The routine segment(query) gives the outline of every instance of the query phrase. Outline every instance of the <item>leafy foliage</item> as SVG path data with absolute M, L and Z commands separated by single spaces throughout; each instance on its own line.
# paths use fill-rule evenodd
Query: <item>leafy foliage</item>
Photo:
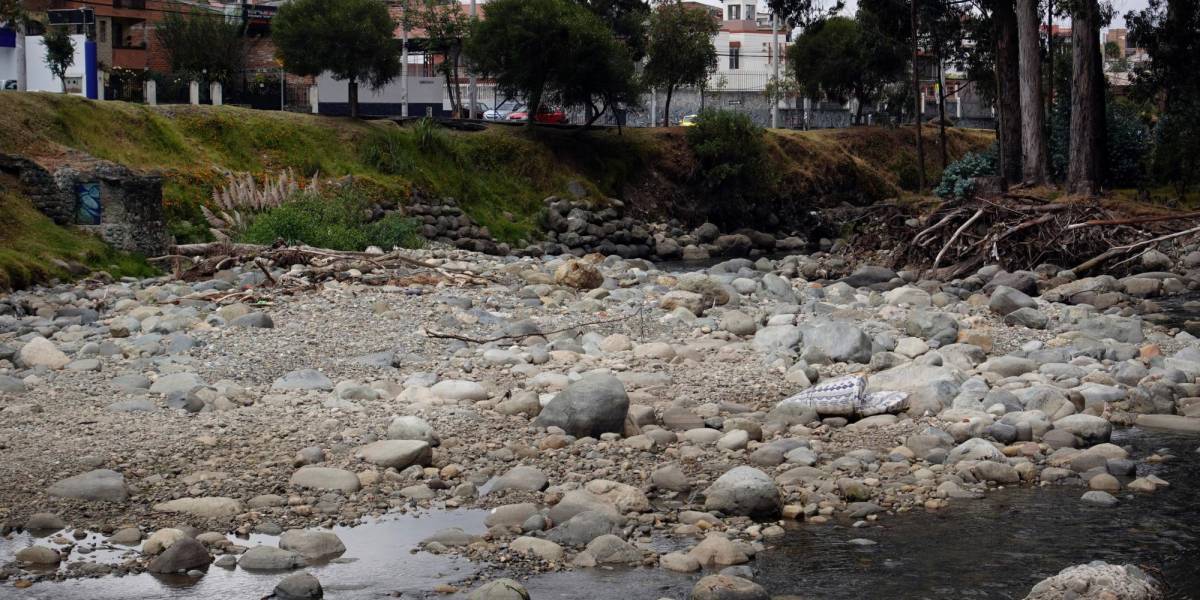
M 882 33 L 877 26 L 877 20 L 871 12 L 860 11 L 860 18 L 834 17 L 818 22 L 806 30 L 788 50 L 789 62 L 797 81 L 810 97 L 824 97 L 841 103 L 852 97 L 858 101 L 860 109 L 876 97 L 885 84 L 902 76 L 905 64 L 905 53 L 902 45 Z
M 400 50 L 394 36 L 395 23 L 381 0 L 295 0 L 282 5 L 272 22 L 272 39 L 287 70 L 298 75 L 317 76 L 327 71 L 337 80 L 351 82 L 351 114 L 357 114 L 356 83 L 367 83 L 378 90 L 401 73 Z
M 667 108 L 664 112 L 664 120 L 669 119 L 669 104 L 672 93 L 679 86 L 702 86 L 717 66 L 717 54 L 712 40 L 717 34 L 719 27 L 707 10 L 676 3 L 662 3 L 655 9 L 650 19 L 649 36 L 649 59 L 643 69 L 643 79 L 647 86 L 665 88 L 667 95 Z
M 998 163 L 997 154 L 997 147 L 994 145 L 986 151 L 977 153 L 969 152 L 960 159 L 948 165 L 943 172 L 941 181 L 933 190 L 935 195 L 944 198 L 964 199 L 973 192 L 973 177 L 996 176 Z
M 75 46 L 74 42 L 65 28 L 55 27 L 48 31 L 43 38 L 43 42 L 46 48 L 45 64 L 54 76 L 63 83 L 65 93 L 65 73 L 74 63 Z
M 779 16 L 781 22 L 795 27 L 806 28 L 813 23 L 840 13 L 845 5 L 844 0 L 836 0 L 827 4 L 812 0 L 767 0 L 767 5 L 771 13 Z
M 224 15 L 194 9 L 185 14 L 175 8 L 168 12 L 157 26 L 154 33 L 159 43 L 166 51 L 172 72 L 198 80 L 231 82 L 243 66 L 245 54 L 242 26 L 225 20 Z
M 429 51 L 441 60 L 436 60 L 437 71 L 442 75 L 455 113 L 462 110 L 461 86 L 459 86 L 457 80 L 465 39 L 469 32 L 472 19 L 459 2 L 448 2 L 444 0 L 417 0 L 410 17 L 415 25 L 425 30 L 425 38 Z
M 369 209 L 367 200 L 352 188 L 344 188 L 327 197 L 311 193 L 301 193 L 291 200 L 256 217 L 242 238 L 245 242 L 269 244 L 280 238 L 289 242 L 299 242 L 322 248 L 347 251 L 361 251 L 372 245 L 387 249 L 395 247 L 419 247 L 420 240 L 415 222 L 397 213 L 392 213 L 375 222 L 368 222 Z
M 768 167 L 768 159 L 763 129 L 755 124 L 747 114 L 708 109 L 699 114 L 694 126 L 687 129 L 687 141 L 698 162 L 695 181 L 710 217 L 720 224 L 742 223 L 753 204 L 768 197 L 775 186 L 773 176 Z
M 639 62 L 645 57 L 647 50 L 647 24 L 650 13 L 650 4 L 645 0 L 573 0 L 583 6 L 602 20 L 614 34 L 617 40 L 625 46 L 631 59 Z
M 1142 183 L 1146 172 L 1146 165 L 1153 150 L 1151 146 L 1153 139 L 1150 132 L 1135 109 L 1124 102 L 1110 96 L 1106 101 L 1106 155 L 1107 175 L 1106 184 L 1113 187 L 1134 187 Z M 1058 96 L 1050 116 L 1048 146 L 1051 176 L 1060 180 L 1066 177 L 1070 148 L 1070 97 Z

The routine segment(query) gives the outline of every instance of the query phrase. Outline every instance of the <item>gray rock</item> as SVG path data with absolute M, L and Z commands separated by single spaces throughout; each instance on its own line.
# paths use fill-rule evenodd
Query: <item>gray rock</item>
M 594 539 L 588 543 L 586 549 L 594 558 L 597 564 L 635 564 L 641 561 L 641 552 L 636 548 L 615 535 L 605 534 Z
M 1094 561 L 1086 564 L 1067 567 L 1054 576 L 1048 578 L 1035 585 L 1024 600 L 1064 600 L 1076 598 L 1080 600 L 1106 598 L 1125 600 L 1159 600 L 1165 596 L 1164 589 L 1158 581 L 1134 565 L 1119 565 L 1109 564 L 1102 561 Z
M 184 572 L 195 569 L 202 569 L 211 563 L 212 559 L 204 545 L 195 539 L 188 537 L 183 537 L 175 541 L 172 545 L 151 561 L 147 568 L 151 573 L 170 574 Z
M 203 518 L 215 519 L 234 516 L 244 511 L 244 505 L 238 500 L 226 497 L 185 497 L 153 505 L 155 511 L 187 514 Z
M 1085 503 L 1105 507 L 1111 507 L 1116 505 L 1120 502 L 1116 498 L 1107 492 L 1095 490 L 1085 492 L 1080 499 Z
M 716 480 L 705 492 L 705 510 L 716 510 L 729 515 L 761 517 L 770 517 L 777 516 L 781 509 L 781 499 L 779 491 L 771 477 L 759 470 L 748 466 L 739 466 L 728 471 Z
M 1141 319 L 1119 317 L 1107 315 L 1103 315 L 1081 321 L 1078 326 L 1078 330 L 1088 336 L 1099 340 L 1110 339 L 1126 343 L 1140 343 L 1144 341 L 1143 327 Z
M 293 485 L 304 488 L 350 492 L 355 492 L 360 489 L 361 485 L 357 476 L 353 472 L 341 469 L 324 467 L 304 467 L 294 472 L 289 482 Z
M 423 539 L 420 543 L 423 546 L 436 543 L 446 547 L 464 547 L 482 540 L 480 536 L 470 534 L 459 528 L 455 527 L 440 530 L 429 536 Z
M 584 546 L 593 540 L 602 535 L 618 532 L 620 527 L 613 515 L 598 511 L 590 510 L 578 513 L 547 532 L 547 538 L 559 544 L 570 546 Z
M 841 281 L 855 288 L 871 286 L 875 284 L 886 283 L 898 277 L 894 270 L 885 267 L 868 265 L 862 265 L 855 270 L 851 275 Z
M 935 341 L 940 345 L 946 345 L 954 343 L 957 339 L 959 327 L 957 320 L 951 315 L 943 312 L 928 310 L 921 310 L 913 312 L 905 322 L 905 329 L 909 336 L 919 337 L 928 341 Z
M 21 347 L 17 354 L 20 363 L 28 367 L 45 367 L 49 369 L 61 369 L 72 361 L 50 341 L 43 337 L 38 336 L 33 338 Z
M 506 490 L 517 490 L 534 492 L 544 490 L 548 484 L 548 479 L 545 473 L 535 467 L 525 466 L 517 466 L 498 478 L 491 488 L 491 492 L 498 492 Z
M 432 453 L 429 443 L 417 440 L 381 440 L 362 447 L 356 452 L 356 456 L 370 463 L 386 468 L 393 468 L 401 470 L 413 465 L 428 466 L 432 460 Z
M 1073 414 L 1054 421 L 1055 428 L 1067 431 L 1081 438 L 1088 444 L 1095 444 L 1110 441 L 1112 430 L 1112 424 L 1107 420 L 1097 416 L 1082 414 Z
M 149 391 L 153 393 L 157 393 L 165 395 L 180 394 L 186 394 L 195 390 L 205 387 L 205 382 L 195 373 L 184 372 L 170 374 L 159 377 L 150 387 Z
M 775 325 L 758 329 L 753 338 L 752 345 L 755 350 L 767 354 L 779 353 L 788 354 L 792 353 L 802 338 L 802 329 L 793 325 Z
M 16 395 L 23 394 L 27 391 L 26 387 L 23 381 L 6 375 L 0 375 L 0 393 Z
M 735 311 L 728 311 L 721 316 L 720 323 L 722 329 L 738 336 L 747 336 L 755 334 L 757 330 L 757 322 L 750 316 L 743 312 L 734 310 Z
M 947 464 L 954 464 L 961 461 L 972 460 L 986 460 L 1002 462 L 1008 462 L 1003 453 L 990 442 L 981 438 L 971 438 L 951 450 L 947 457 Z
M 479 401 L 486 400 L 488 396 L 486 389 L 478 383 L 470 381 L 460 380 L 443 380 L 432 386 L 431 391 L 437 397 L 449 400 L 464 401 Z
M 387 438 L 394 440 L 413 440 L 422 441 L 434 447 L 438 446 L 441 441 L 431 425 L 419 416 L 395 416 L 388 427 Z
M 726 575 L 710 575 L 699 580 L 694 586 L 690 598 L 694 600 L 770 600 L 770 596 L 763 587 L 747 579 Z
M 233 319 L 230 323 L 232 326 L 244 328 L 274 328 L 273 320 L 267 315 L 261 312 L 253 312 Z
M 1046 329 L 1050 319 L 1044 314 L 1035 308 L 1027 307 L 1022 307 L 1006 315 L 1004 320 L 1006 324 L 1026 327 L 1032 329 Z
M 118 502 L 123 502 L 128 498 L 129 492 L 122 474 L 115 471 L 104 469 L 98 469 L 58 481 L 47 489 L 47 494 L 54 497 L 69 498 L 91 501 Z
M 261 545 L 251 548 L 241 555 L 238 561 L 240 567 L 247 570 L 287 570 L 303 566 L 305 562 L 302 556 L 295 552 L 269 546 Z
M 999 285 L 992 290 L 989 302 L 989 309 L 993 312 L 1004 316 L 1022 308 L 1036 308 L 1036 301 L 1024 293 L 1010 287 Z
M 843 362 L 867 363 L 871 360 L 872 341 L 861 329 L 845 322 L 833 322 L 803 329 L 803 359 L 811 364 L 819 364 Z
M 511 579 L 504 578 L 491 581 L 475 589 L 467 596 L 467 600 L 530 600 L 530 596 L 527 590 L 519 583 Z
M 284 532 L 279 538 L 279 548 L 295 552 L 307 560 L 325 559 L 339 556 L 346 551 L 344 544 L 336 534 L 329 532 L 295 529 Z
M 621 381 L 614 376 L 603 374 L 590 374 L 571 384 L 548 403 L 534 421 L 536 425 L 544 427 L 556 426 L 577 437 L 599 437 L 604 433 L 623 433 L 628 412 L 629 398 Z
M 308 572 L 301 572 L 290 575 L 282 580 L 274 589 L 274 599 L 279 600 L 318 600 L 323 598 L 323 589 L 318 579 Z
M 272 390 L 311 390 L 330 391 L 334 389 L 334 384 L 326 375 L 314 369 L 304 369 L 290 372 L 275 380 L 272 386 Z

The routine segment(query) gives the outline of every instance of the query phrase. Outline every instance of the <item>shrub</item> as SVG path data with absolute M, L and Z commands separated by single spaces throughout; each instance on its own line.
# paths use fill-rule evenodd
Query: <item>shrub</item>
M 438 123 L 430 117 L 422 117 L 415 122 L 412 127 L 418 148 L 426 152 L 439 153 L 445 153 L 451 149 L 447 136 Z
M 1135 109 L 1122 101 L 1109 97 L 1106 101 L 1106 121 L 1105 125 L 1106 151 L 1106 185 L 1112 187 L 1136 187 L 1144 180 L 1145 167 L 1151 153 L 1151 134 Z M 1050 120 L 1048 145 L 1051 176 L 1057 180 L 1065 180 L 1069 162 L 1070 134 L 1070 98 L 1061 95 L 1056 101 Z
M 278 239 L 291 243 L 302 243 L 331 250 L 360 251 L 373 244 L 386 250 L 395 247 L 418 247 L 420 243 L 415 222 L 393 212 L 377 222 L 369 223 L 367 201 L 356 191 L 347 187 L 327 197 L 311 193 L 299 193 L 297 198 L 256 216 L 241 240 L 251 243 L 269 244 Z
M 744 114 L 718 110 L 705 110 L 699 114 L 693 127 L 688 128 L 686 137 L 689 146 L 696 157 L 699 166 L 694 181 L 709 218 L 724 224 L 734 224 L 747 219 L 746 210 L 758 201 L 767 198 L 774 189 L 774 178 L 766 166 L 768 159 L 763 130 Z
M 960 159 L 948 165 L 942 175 L 942 179 L 933 192 L 938 196 L 944 198 L 964 199 L 973 192 L 973 178 L 997 175 L 997 149 L 994 144 L 987 150 L 980 153 L 969 152 Z

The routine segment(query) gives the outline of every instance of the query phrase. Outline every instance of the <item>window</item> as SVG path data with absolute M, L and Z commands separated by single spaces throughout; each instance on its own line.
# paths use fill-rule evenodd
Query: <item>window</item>
M 729 70 L 735 70 L 739 69 L 740 63 L 740 48 L 731 47 L 729 51 Z
M 728 6 L 728 20 L 739 20 L 740 16 L 741 6 L 734 4 Z
M 751 4 L 745 4 L 745 20 L 755 20 L 755 5 Z

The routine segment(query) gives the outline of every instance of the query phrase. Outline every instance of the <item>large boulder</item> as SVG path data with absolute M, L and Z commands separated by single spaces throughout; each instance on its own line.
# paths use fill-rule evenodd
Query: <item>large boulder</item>
M 203 518 L 215 519 L 234 516 L 244 511 L 244 506 L 239 500 L 225 497 L 199 497 L 195 498 L 181 498 L 157 504 L 153 507 L 155 511 L 162 512 L 181 513 Z
M 1081 321 L 1078 325 L 1078 331 L 1088 336 L 1099 340 L 1110 339 L 1126 343 L 1140 343 L 1144 341 L 1143 327 L 1141 319 L 1120 317 L 1108 315 L 1102 315 Z
M 989 309 L 993 312 L 1003 316 L 1022 308 L 1036 308 L 1036 301 L 1024 293 L 1010 287 L 999 285 L 993 290 L 989 302 Z
M 55 346 L 52 342 L 38 335 L 22 346 L 17 355 L 21 363 L 28 367 L 36 367 L 40 366 L 52 369 L 61 369 L 71 362 L 70 358 Z
M 813 327 L 805 328 L 803 332 L 803 349 L 802 358 L 811 364 L 849 362 L 866 364 L 871 361 L 872 341 L 861 329 L 845 322 L 830 322 Z
M 280 549 L 294 551 L 307 560 L 325 559 L 339 556 L 345 552 L 346 548 L 338 536 L 332 532 L 316 531 L 309 531 L 298 529 L 285 531 L 280 537 L 279 544 Z
M 912 313 L 904 324 L 908 335 L 931 341 L 936 341 L 940 345 L 948 345 L 957 341 L 959 326 L 957 321 L 953 315 L 935 310 L 919 310 Z
M 291 485 L 303 488 L 331 491 L 339 491 L 350 493 L 358 491 L 361 487 L 360 481 L 355 473 L 343 469 L 324 467 L 310 467 L 302 468 L 294 472 L 290 480 Z
M 1116 565 L 1094 560 L 1090 563 L 1068 567 L 1035 585 L 1024 600 L 1106 600 L 1110 599 L 1129 600 L 1157 600 L 1165 597 L 1164 589 L 1155 579 L 1134 565 Z
M 128 498 L 129 492 L 122 474 L 108 469 L 98 469 L 61 480 L 50 486 L 47 491 L 48 495 L 56 497 L 77 499 L 90 501 L 123 502 Z
M 290 575 L 282 580 L 274 589 L 274 599 L 279 600 L 320 600 L 323 596 L 323 589 L 318 579 L 310 573 L 302 572 Z
M 898 277 L 896 272 L 885 267 L 868 265 L 862 265 L 855 270 L 851 275 L 841 281 L 855 288 L 870 286 L 876 284 L 886 283 Z
M 747 466 L 739 466 L 728 471 L 716 480 L 705 492 L 705 510 L 716 510 L 729 515 L 761 517 L 776 517 L 781 511 L 781 497 L 774 481 L 765 473 L 755 468 Z
M 150 562 L 147 568 L 151 573 L 166 574 L 172 574 L 207 567 L 212 561 L 211 557 L 202 543 L 192 538 L 182 537 Z
M 362 447 L 356 452 L 356 456 L 370 463 L 386 468 L 393 468 L 401 470 L 413 465 L 428 466 L 432 460 L 432 452 L 429 444 L 419 440 L 380 440 Z
M 967 379 L 965 373 L 952 367 L 940 367 L 913 363 L 904 365 L 876 373 L 869 378 L 867 392 L 886 391 L 899 391 L 908 393 L 909 412 L 917 416 L 928 412 L 934 415 L 951 404 L 959 392 L 962 385 Z
M 519 583 L 511 579 L 504 578 L 491 581 L 475 589 L 467 596 L 467 600 L 530 600 L 530 596 L 527 590 Z
M 756 350 L 765 354 L 772 354 L 776 353 L 791 354 L 800 342 L 803 335 L 801 328 L 793 325 L 775 325 L 758 329 L 753 338 L 752 345 Z
M 543 427 L 556 426 L 577 437 L 598 437 L 604 433 L 623 433 L 630 401 L 624 386 L 616 377 L 606 374 L 590 374 L 571 384 L 551 400 L 543 409 L 533 423 Z
M 600 287 L 603 283 L 604 277 L 595 266 L 580 260 L 569 260 L 556 269 L 554 275 L 555 284 L 585 290 L 590 290 Z
M 1054 427 L 1061 430 L 1065 430 L 1081 438 L 1088 444 L 1106 443 L 1111 438 L 1112 424 L 1106 419 L 1096 416 L 1085 414 L 1074 414 L 1066 416 L 1054 421 Z
M 248 570 L 288 570 L 302 566 L 306 563 L 301 555 L 295 552 L 265 545 L 259 545 L 251 548 L 241 555 L 237 564 L 242 568 Z
M 387 433 L 388 439 L 397 440 L 415 440 L 425 442 L 431 446 L 439 446 L 439 437 L 430 424 L 422 418 L 410 415 L 394 417 L 389 425 Z
M 762 586 L 750 580 L 735 576 L 718 574 L 707 576 L 699 580 L 692 588 L 691 600 L 769 600 L 770 596 Z

